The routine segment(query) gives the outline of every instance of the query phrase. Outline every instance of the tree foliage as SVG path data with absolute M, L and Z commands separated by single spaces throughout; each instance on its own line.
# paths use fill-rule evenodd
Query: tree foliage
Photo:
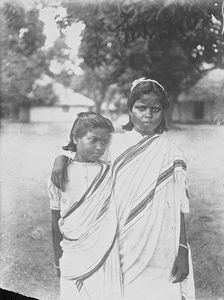
M 53 89 L 52 83 L 50 83 L 45 86 L 37 85 L 33 88 L 32 95 L 32 97 L 34 105 L 39 106 L 50 106 L 52 105 L 59 100 Z
M 179 92 L 195 83 L 204 74 L 203 63 L 208 63 L 214 66 L 224 66 L 223 55 L 224 37 L 221 33 L 222 21 L 222 0 L 210 1 L 206 0 L 166 1 L 149 1 L 145 0 L 133 1 L 115 1 L 103 0 L 101 1 L 72 1 L 64 2 L 68 12 L 68 17 L 60 22 L 60 26 L 69 26 L 72 22 L 83 21 L 86 26 L 82 36 L 82 41 L 79 54 L 84 60 L 87 79 L 91 73 L 92 84 L 86 81 L 86 85 L 98 86 L 102 89 L 100 102 L 104 96 L 105 92 L 109 85 L 117 83 L 122 94 L 126 95 L 129 90 L 131 81 L 137 77 L 145 76 L 153 78 L 161 82 L 174 100 Z
M 1 55 L 1 102 L 3 110 L 12 110 L 16 113 L 21 106 L 31 106 L 29 95 L 31 93 L 34 81 L 38 78 L 43 71 L 48 69 L 48 62 L 45 53 L 42 49 L 45 41 L 45 37 L 43 34 L 43 24 L 39 19 L 38 11 L 36 8 L 27 11 L 21 6 L 13 2 L 6 2 L 1 12 L 1 28 L 0 45 L 2 50 Z

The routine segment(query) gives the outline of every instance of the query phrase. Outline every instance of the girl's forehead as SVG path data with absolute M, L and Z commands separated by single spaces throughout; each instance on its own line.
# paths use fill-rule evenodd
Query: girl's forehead
M 161 100 L 160 102 L 161 96 L 157 95 L 156 94 L 152 92 L 153 93 L 144 94 L 138 98 L 135 102 L 135 104 L 142 103 L 148 105 L 157 105 L 161 106 Z
M 94 136 L 99 137 L 106 136 L 110 135 L 109 131 L 105 128 L 96 127 L 96 128 L 89 129 L 86 134 L 88 136 Z

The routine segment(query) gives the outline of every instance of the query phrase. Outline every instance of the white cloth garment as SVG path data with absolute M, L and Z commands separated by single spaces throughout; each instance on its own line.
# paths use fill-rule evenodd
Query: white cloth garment
M 114 205 L 110 202 L 111 186 L 111 180 L 110 167 L 104 163 L 84 163 L 72 162 L 68 167 L 68 176 L 69 180 L 65 186 L 65 191 L 61 192 L 51 181 L 49 184 L 49 192 L 51 209 L 60 209 L 61 218 L 59 221 L 59 225 L 63 238 L 61 245 L 63 252 L 60 262 L 61 277 L 60 290 L 60 300 L 67 300 L 73 299 L 82 300 L 105 300 L 120 299 L 122 292 L 122 288 L 118 245 L 116 237 L 117 225 L 116 211 Z
M 79 201 L 81 197 L 85 192 L 90 185 L 97 174 L 100 170 L 100 163 L 83 163 L 75 161 L 71 161 L 68 167 L 69 179 L 72 183 L 66 185 L 66 190 L 62 193 L 49 179 L 48 187 L 50 204 L 50 208 L 54 210 L 61 210 L 61 214 L 63 214 L 71 207 L 74 202 Z M 75 191 L 72 195 L 71 190 Z
M 190 254 L 190 270 L 189 279 L 177 284 L 172 283 L 171 273 L 179 246 L 180 226 L 180 212 L 187 213 L 189 209 L 188 199 L 186 193 L 186 162 L 184 157 L 180 150 L 172 143 L 167 139 L 161 136 L 156 135 L 151 138 L 147 137 L 141 139 L 136 145 L 131 147 L 120 155 L 115 161 L 113 165 L 114 186 L 113 195 L 113 201 L 115 201 L 118 213 L 118 238 L 120 253 L 125 299 L 130 300 L 135 299 L 144 300 L 148 299 L 153 300 L 181 300 L 183 295 L 186 299 L 194 299 L 194 285 Z

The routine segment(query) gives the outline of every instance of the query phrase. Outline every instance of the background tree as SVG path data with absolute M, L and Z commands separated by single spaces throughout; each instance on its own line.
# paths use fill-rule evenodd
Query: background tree
M 37 85 L 36 84 L 29 99 L 32 99 L 33 104 L 37 106 L 50 106 L 52 105 L 59 100 L 53 89 L 52 83 L 50 83 L 45 86 Z
M 49 62 L 46 58 L 46 54 L 42 48 L 45 41 L 45 37 L 43 34 L 43 24 L 39 19 L 39 11 L 34 8 L 26 12 L 26 10 L 15 2 L 6 2 L 1 12 L 1 23 L 4 27 L 1 27 L 2 34 L 0 40 L 0 45 L 2 49 L 1 56 L 1 103 L 2 109 L 6 114 L 12 112 L 17 116 L 20 109 L 29 107 L 31 104 L 31 99 L 28 97 L 32 90 L 33 84 L 43 71 L 48 69 Z
M 69 86 L 71 85 L 71 81 L 73 74 L 72 70 L 69 67 L 69 61 L 72 64 L 70 56 L 70 50 L 68 46 L 65 41 L 65 36 L 62 32 L 61 34 L 56 40 L 51 48 L 47 50 L 47 55 L 49 59 L 50 63 L 50 67 L 48 73 L 50 76 L 54 77 L 56 81 L 61 83 L 68 87 Z M 56 65 L 57 71 L 53 73 L 50 71 L 53 64 L 55 64 Z
M 73 22 L 82 21 L 86 26 L 82 36 L 82 41 L 79 55 L 84 59 L 86 78 L 91 74 L 93 90 L 98 85 L 101 95 L 98 103 L 101 103 L 109 84 L 117 83 L 122 93 L 127 96 L 130 86 L 130 82 L 137 77 L 143 76 L 155 78 L 165 86 L 170 96 L 174 101 L 181 90 L 186 89 L 202 77 L 204 72 L 203 63 L 207 63 L 214 67 L 219 66 L 223 67 L 223 52 L 224 38 L 221 33 L 222 21 L 222 0 L 210 1 L 201 0 L 171 1 L 109 1 L 105 0 L 100 2 L 86 1 L 64 1 L 65 5 L 69 14 L 67 18 L 60 22 L 60 27 L 67 26 Z M 89 80 L 85 84 L 89 86 Z M 100 69 L 100 76 L 97 74 Z

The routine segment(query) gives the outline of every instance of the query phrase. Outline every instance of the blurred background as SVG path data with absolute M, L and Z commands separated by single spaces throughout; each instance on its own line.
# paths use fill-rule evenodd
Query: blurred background
M 140 77 L 148 77 L 159 81 L 167 90 L 171 104 L 167 117 L 170 129 L 167 135 L 177 143 L 185 153 L 189 161 L 189 176 L 188 180 L 191 203 L 191 213 L 188 218 L 188 237 L 191 244 L 194 262 L 197 299 L 214 300 L 224 299 L 224 206 L 223 202 L 224 194 L 224 125 L 224 5 L 222 0 L 67 0 L 16 0 L 2 0 L 0 6 L 0 42 L 1 54 L 0 109 L 1 116 L 0 139 L 0 160 L 1 164 L 0 179 L 0 239 L 0 287 L 40 299 L 57 299 L 59 283 L 53 266 L 50 217 L 46 188 L 46 183 L 51 171 L 54 158 L 61 150 L 61 146 L 66 144 L 71 126 L 78 112 L 91 110 L 102 113 L 112 120 L 117 131 L 121 131 L 121 125 L 127 121 L 126 102 L 132 81 Z

